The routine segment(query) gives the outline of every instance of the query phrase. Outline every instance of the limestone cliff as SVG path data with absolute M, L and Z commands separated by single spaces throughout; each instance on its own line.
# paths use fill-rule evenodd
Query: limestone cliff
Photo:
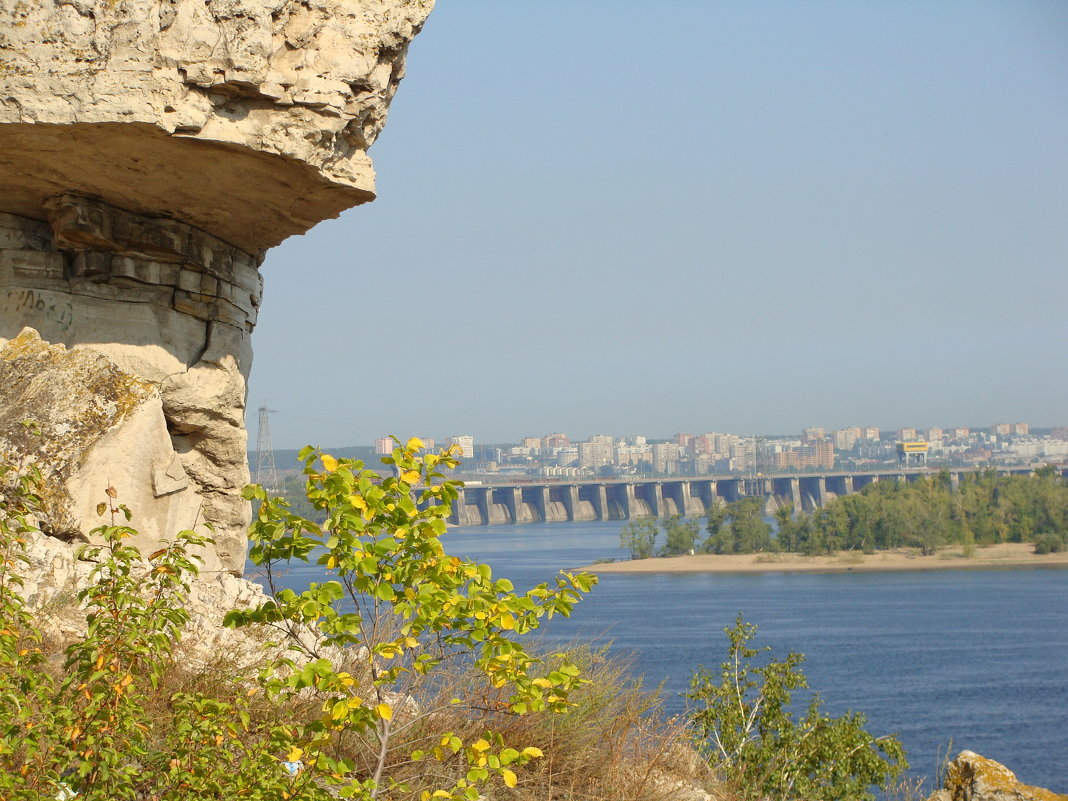
M 155 391 L 177 463 L 166 468 L 186 481 L 206 519 L 217 527 L 222 568 L 240 572 L 248 508 L 238 495 L 248 478 L 244 421 L 246 385 L 252 358 L 250 341 L 262 290 L 258 269 L 264 250 L 374 196 L 374 174 L 366 150 L 380 132 L 404 69 L 406 49 L 431 9 L 430 0 L 0 0 L 0 338 L 0 346 L 31 326 L 49 343 L 95 349 L 120 371 Z M 19 392 L 19 407 L 30 417 L 48 417 L 52 395 Z M 0 406 L 11 403 L 15 386 L 0 386 Z M 72 508 L 88 504 L 70 485 Z M 18 439 L 19 430 L 7 427 L 0 435 Z M 39 376 L 33 387 L 47 387 L 47 376 Z
M 5 187 L 0 210 L 38 219 L 47 199 L 63 194 L 90 196 L 135 213 L 169 217 L 200 228 L 252 254 L 374 196 L 374 173 L 365 151 L 381 131 L 389 104 L 402 77 L 407 46 L 429 13 L 431 0 L 0 0 L 0 185 Z

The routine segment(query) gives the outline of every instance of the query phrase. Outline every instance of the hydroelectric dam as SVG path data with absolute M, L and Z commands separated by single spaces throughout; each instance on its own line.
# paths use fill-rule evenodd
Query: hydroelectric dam
M 924 468 L 864 472 L 775 475 L 748 477 L 691 477 L 553 482 L 545 480 L 507 484 L 468 484 L 461 489 L 448 522 L 454 526 L 619 520 L 641 517 L 702 516 L 716 503 L 729 503 L 745 497 L 760 497 L 767 514 L 788 503 L 795 509 L 810 511 L 824 505 L 833 498 L 858 492 L 866 485 L 881 481 L 914 481 L 921 477 L 938 475 L 938 471 Z M 946 471 L 954 488 L 962 476 L 977 470 L 963 468 Z M 998 469 L 999 474 L 1030 474 L 1033 467 Z

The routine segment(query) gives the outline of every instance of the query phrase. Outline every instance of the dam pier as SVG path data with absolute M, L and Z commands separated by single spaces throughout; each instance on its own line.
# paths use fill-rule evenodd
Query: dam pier
M 717 503 L 730 503 L 746 497 L 759 497 L 768 514 L 787 504 L 798 510 L 811 511 L 824 505 L 833 498 L 858 492 L 866 485 L 881 481 L 914 481 L 937 473 L 928 469 L 900 469 L 874 472 L 776 475 L 749 477 L 689 477 L 642 479 L 570 481 L 536 481 L 486 485 L 470 483 L 461 488 L 448 523 L 458 526 L 621 520 L 643 517 L 702 516 Z M 951 483 L 956 487 L 961 476 L 975 470 L 958 469 L 948 471 Z M 998 469 L 999 473 L 1029 474 L 1033 468 Z

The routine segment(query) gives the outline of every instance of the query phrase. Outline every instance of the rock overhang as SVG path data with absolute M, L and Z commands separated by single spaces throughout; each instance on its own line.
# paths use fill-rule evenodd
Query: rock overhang
M 0 187 L 0 211 L 42 220 L 41 204 L 56 193 L 83 195 L 141 214 L 168 216 L 193 225 L 254 255 L 374 197 L 374 170 L 366 152 L 385 124 L 388 107 L 403 76 L 408 44 L 420 29 L 433 4 L 432 0 L 45 0 L 0 0 Z
M 361 157 L 366 169 L 353 171 L 351 183 L 329 179 L 317 168 L 301 160 L 226 142 L 215 142 L 170 134 L 147 123 L 17 123 L 0 125 L 0 211 L 36 219 L 45 219 L 44 209 L 53 198 L 66 194 L 90 197 L 136 213 L 179 220 L 211 234 L 247 252 L 257 254 L 296 234 L 303 234 L 323 219 L 334 218 L 346 209 L 374 199 L 374 180 L 369 159 Z

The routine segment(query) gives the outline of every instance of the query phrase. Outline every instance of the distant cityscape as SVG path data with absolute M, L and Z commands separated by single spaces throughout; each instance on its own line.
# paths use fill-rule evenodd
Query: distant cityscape
M 461 473 L 472 475 L 498 476 L 503 480 L 522 477 L 617 478 L 668 476 L 745 475 L 870 470 L 895 466 L 912 456 L 921 456 L 929 468 L 1025 465 L 1068 460 L 1068 427 L 1032 430 L 1026 422 L 998 423 L 988 428 L 967 427 L 883 430 L 873 427 L 854 427 L 832 430 L 816 427 L 805 428 L 798 436 L 761 436 L 708 432 L 700 434 L 680 433 L 665 441 L 638 435 L 617 436 L 599 435 L 577 442 L 560 432 L 538 437 L 526 437 L 517 443 L 477 443 L 473 435 L 454 435 L 437 444 L 433 438 L 421 437 L 428 451 L 443 446 L 457 446 L 462 456 Z M 390 437 L 375 441 L 375 453 L 388 454 L 396 444 Z

